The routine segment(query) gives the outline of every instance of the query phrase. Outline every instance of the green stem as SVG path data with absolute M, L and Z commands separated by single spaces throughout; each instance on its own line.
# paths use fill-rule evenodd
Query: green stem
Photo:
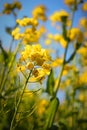
M 15 109 L 15 110 L 11 123 L 10 130 L 13 130 L 14 129 L 13 125 L 14 125 L 15 118 L 17 114 L 21 101 L 25 90 L 29 79 L 32 71 L 30 71 L 28 78 L 27 78 L 24 86 L 20 97 L 19 98 L 17 105 Z
M 14 53 L 14 56 L 13 56 L 11 61 L 10 64 L 9 68 L 4 78 L 3 77 L 3 81 L 1 85 L 0 92 L 1 93 L 5 84 L 6 84 L 6 81 L 8 77 L 8 75 L 10 72 L 12 67 L 17 53 L 21 43 L 19 43 Z
M 57 79 L 57 85 L 55 86 L 56 90 L 55 89 L 55 94 L 56 96 L 59 89 L 62 76 L 65 64 L 66 64 L 66 57 L 69 43 L 69 39 L 67 39 L 67 44 L 65 49 L 63 61 L 60 73 Z M 69 29 L 69 33 L 70 35 L 70 31 L 72 27 L 74 16 L 75 10 L 73 10 L 72 15 L 72 20 L 71 25 Z

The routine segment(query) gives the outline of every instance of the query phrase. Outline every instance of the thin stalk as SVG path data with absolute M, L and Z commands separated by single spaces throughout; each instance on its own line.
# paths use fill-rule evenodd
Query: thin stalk
M 32 71 L 30 71 L 28 78 L 27 78 L 24 86 L 20 97 L 19 98 L 17 105 L 15 109 L 15 110 L 11 123 L 10 130 L 13 130 L 14 129 L 13 125 L 14 125 L 15 118 L 17 114 L 21 101 L 25 90 L 29 79 Z
M 57 86 L 54 88 L 56 88 L 55 92 L 55 96 L 56 96 L 59 89 L 62 76 L 65 64 L 66 64 L 66 57 L 69 43 L 69 40 L 67 40 L 67 44 L 65 49 L 63 61 L 60 73 L 57 79 Z M 71 25 L 69 29 L 69 33 L 70 35 L 70 31 L 72 27 L 74 16 L 75 10 L 73 10 L 72 13 L 72 20 Z
M 4 78 L 3 77 L 3 81 L 1 85 L 0 92 L 2 92 L 4 86 L 8 77 L 9 72 L 10 72 L 12 67 L 17 53 L 20 46 L 20 43 L 19 43 L 14 53 L 14 56 L 13 56 L 11 61 L 10 64 L 9 68 Z

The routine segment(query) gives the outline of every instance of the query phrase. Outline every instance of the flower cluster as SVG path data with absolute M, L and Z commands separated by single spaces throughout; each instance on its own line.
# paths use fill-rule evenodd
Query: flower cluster
M 17 1 L 15 1 L 11 4 L 7 3 L 4 4 L 4 8 L 3 13 L 5 14 L 9 14 L 13 11 L 15 10 L 13 9 L 18 9 L 19 11 L 22 7 L 21 3 Z
M 32 70 L 32 73 L 30 79 L 29 77 L 29 82 L 31 82 L 42 81 L 45 77 L 45 76 L 50 74 L 50 68 L 51 70 L 50 63 L 51 59 L 49 55 L 47 50 L 42 48 L 41 48 L 40 44 L 36 44 L 38 45 L 31 45 L 33 46 L 27 45 L 25 46 L 25 50 L 21 52 L 21 56 L 19 61 L 21 62 L 18 64 L 18 69 L 25 73 L 31 70 Z
M 68 6 L 72 6 L 75 2 L 75 0 L 64 0 L 64 3 Z
M 54 41 L 60 43 L 60 44 L 64 49 L 66 46 L 67 42 L 61 34 L 49 34 L 48 33 L 47 38 L 45 42 L 47 46 L 48 45 L 52 42 L 50 41 Z
M 40 30 L 36 30 L 36 28 L 38 25 L 38 21 L 36 19 L 32 18 L 26 18 L 28 17 L 21 19 L 17 19 L 16 21 L 19 26 L 21 26 L 19 27 L 17 27 L 12 31 L 12 35 L 15 40 L 21 40 L 22 38 L 22 42 L 25 44 L 35 43 L 39 41 L 39 37 L 40 39 L 42 32 L 41 34 Z M 21 30 L 20 31 L 21 28 L 20 27 L 27 27 L 28 28 L 23 28 L 24 31 L 22 33 Z
M 87 2 L 84 2 L 82 6 L 82 10 L 85 11 L 87 11 Z
M 82 17 L 84 18 L 81 18 L 79 22 L 80 26 L 84 28 L 85 29 L 87 29 L 87 18 L 86 17 Z
M 53 13 L 50 17 L 50 20 L 53 22 L 63 22 L 63 20 L 68 18 L 69 17 L 69 13 L 64 10 L 60 10 L 62 11 L 57 11 Z
M 82 31 L 78 28 L 73 28 L 70 30 L 70 34 L 69 37 L 71 41 L 75 41 L 75 39 L 78 43 L 82 43 L 82 42 L 84 38 Z
M 47 19 L 45 12 L 46 12 L 46 7 L 44 5 L 40 5 L 36 7 L 35 7 L 33 11 L 32 10 L 32 14 L 35 19 L 39 19 L 43 21 L 46 21 Z

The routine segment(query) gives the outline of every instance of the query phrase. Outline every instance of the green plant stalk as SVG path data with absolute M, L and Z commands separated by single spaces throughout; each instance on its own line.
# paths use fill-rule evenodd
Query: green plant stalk
M 14 125 L 15 118 L 17 114 L 21 101 L 22 98 L 27 85 L 29 79 L 32 71 L 30 71 L 28 78 L 27 78 L 24 86 L 20 97 L 19 98 L 19 99 L 15 108 L 15 110 L 11 123 L 10 130 L 13 130 L 14 129 L 13 125 Z
M 1 93 L 5 84 L 8 77 L 8 75 L 10 72 L 14 62 L 16 56 L 21 43 L 19 43 L 14 53 L 14 56 L 13 56 L 11 61 L 10 64 L 9 68 L 4 78 L 3 79 L 0 90 L 0 94 Z
M 63 61 L 60 73 L 57 79 L 57 85 L 55 86 L 56 90 L 55 89 L 55 94 L 56 96 L 59 89 L 62 76 L 65 64 L 66 64 L 66 57 L 69 43 L 69 40 L 67 40 L 66 48 L 65 49 Z M 70 35 L 70 31 L 72 27 L 74 16 L 75 10 L 73 10 L 72 13 L 72 18 L 71 22 L 72 20 L 71 25 L 69 29 L 69 33 Z
M 69 40 L 67 38 L 67 44 L 65 49 L 63 61 L 60 73 L 57 79 L 57 85 L 55 87 L 56 89 L 54 91 L 54 96 L 57 97 L 57 93 L 59 89 L 60 85 L 63 72 L 65 64 L 66 64 L 66 57 L 69 43 Z M 51 116 L 50 117 L 48 122 L 48 126 L 51 126 L 49 127 L 51 128 L 56 114 L 56 110 L 54 113 L 52 112 L 53 110 L 52 108 L 50 112 L 49 112 Z M 69 29 L 69 33 L 70 35 L 70 31 L 72 27 L 74 17 L 75 9 L 73 9 L 72 12 L 72 20 L 71 25 Z M 54 118 L 53 119 L 50 125 L 50 121 L 52 117 L 52 114 Z M 48 130 L 48 128 L 47 126 L 46 130 Z M 65 37 L 66 37 L 66 36 L 65 35 Z M 57 106 L 57 108 L 58 108 L 58 107 Z

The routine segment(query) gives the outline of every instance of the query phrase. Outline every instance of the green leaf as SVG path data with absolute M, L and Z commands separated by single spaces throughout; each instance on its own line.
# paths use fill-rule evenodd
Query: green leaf
M 53 98 L 50 102 L 50 105 L 48 110 L 47 113 L 47 118 L 45 128 L 45 130 L 51 129 L 52 126 L 54 121 L 55 115 L 57 111 L 59 105 L 59 101 L 57 97 Z
M 54 79 L 54 75 L 53 70 L 51 70 L 50 75 L 48 77 L 47 81 L 47 85 L 46 92 L 51 95 L 53 96 L 54 94 L 54 86 L 55 82 Z

